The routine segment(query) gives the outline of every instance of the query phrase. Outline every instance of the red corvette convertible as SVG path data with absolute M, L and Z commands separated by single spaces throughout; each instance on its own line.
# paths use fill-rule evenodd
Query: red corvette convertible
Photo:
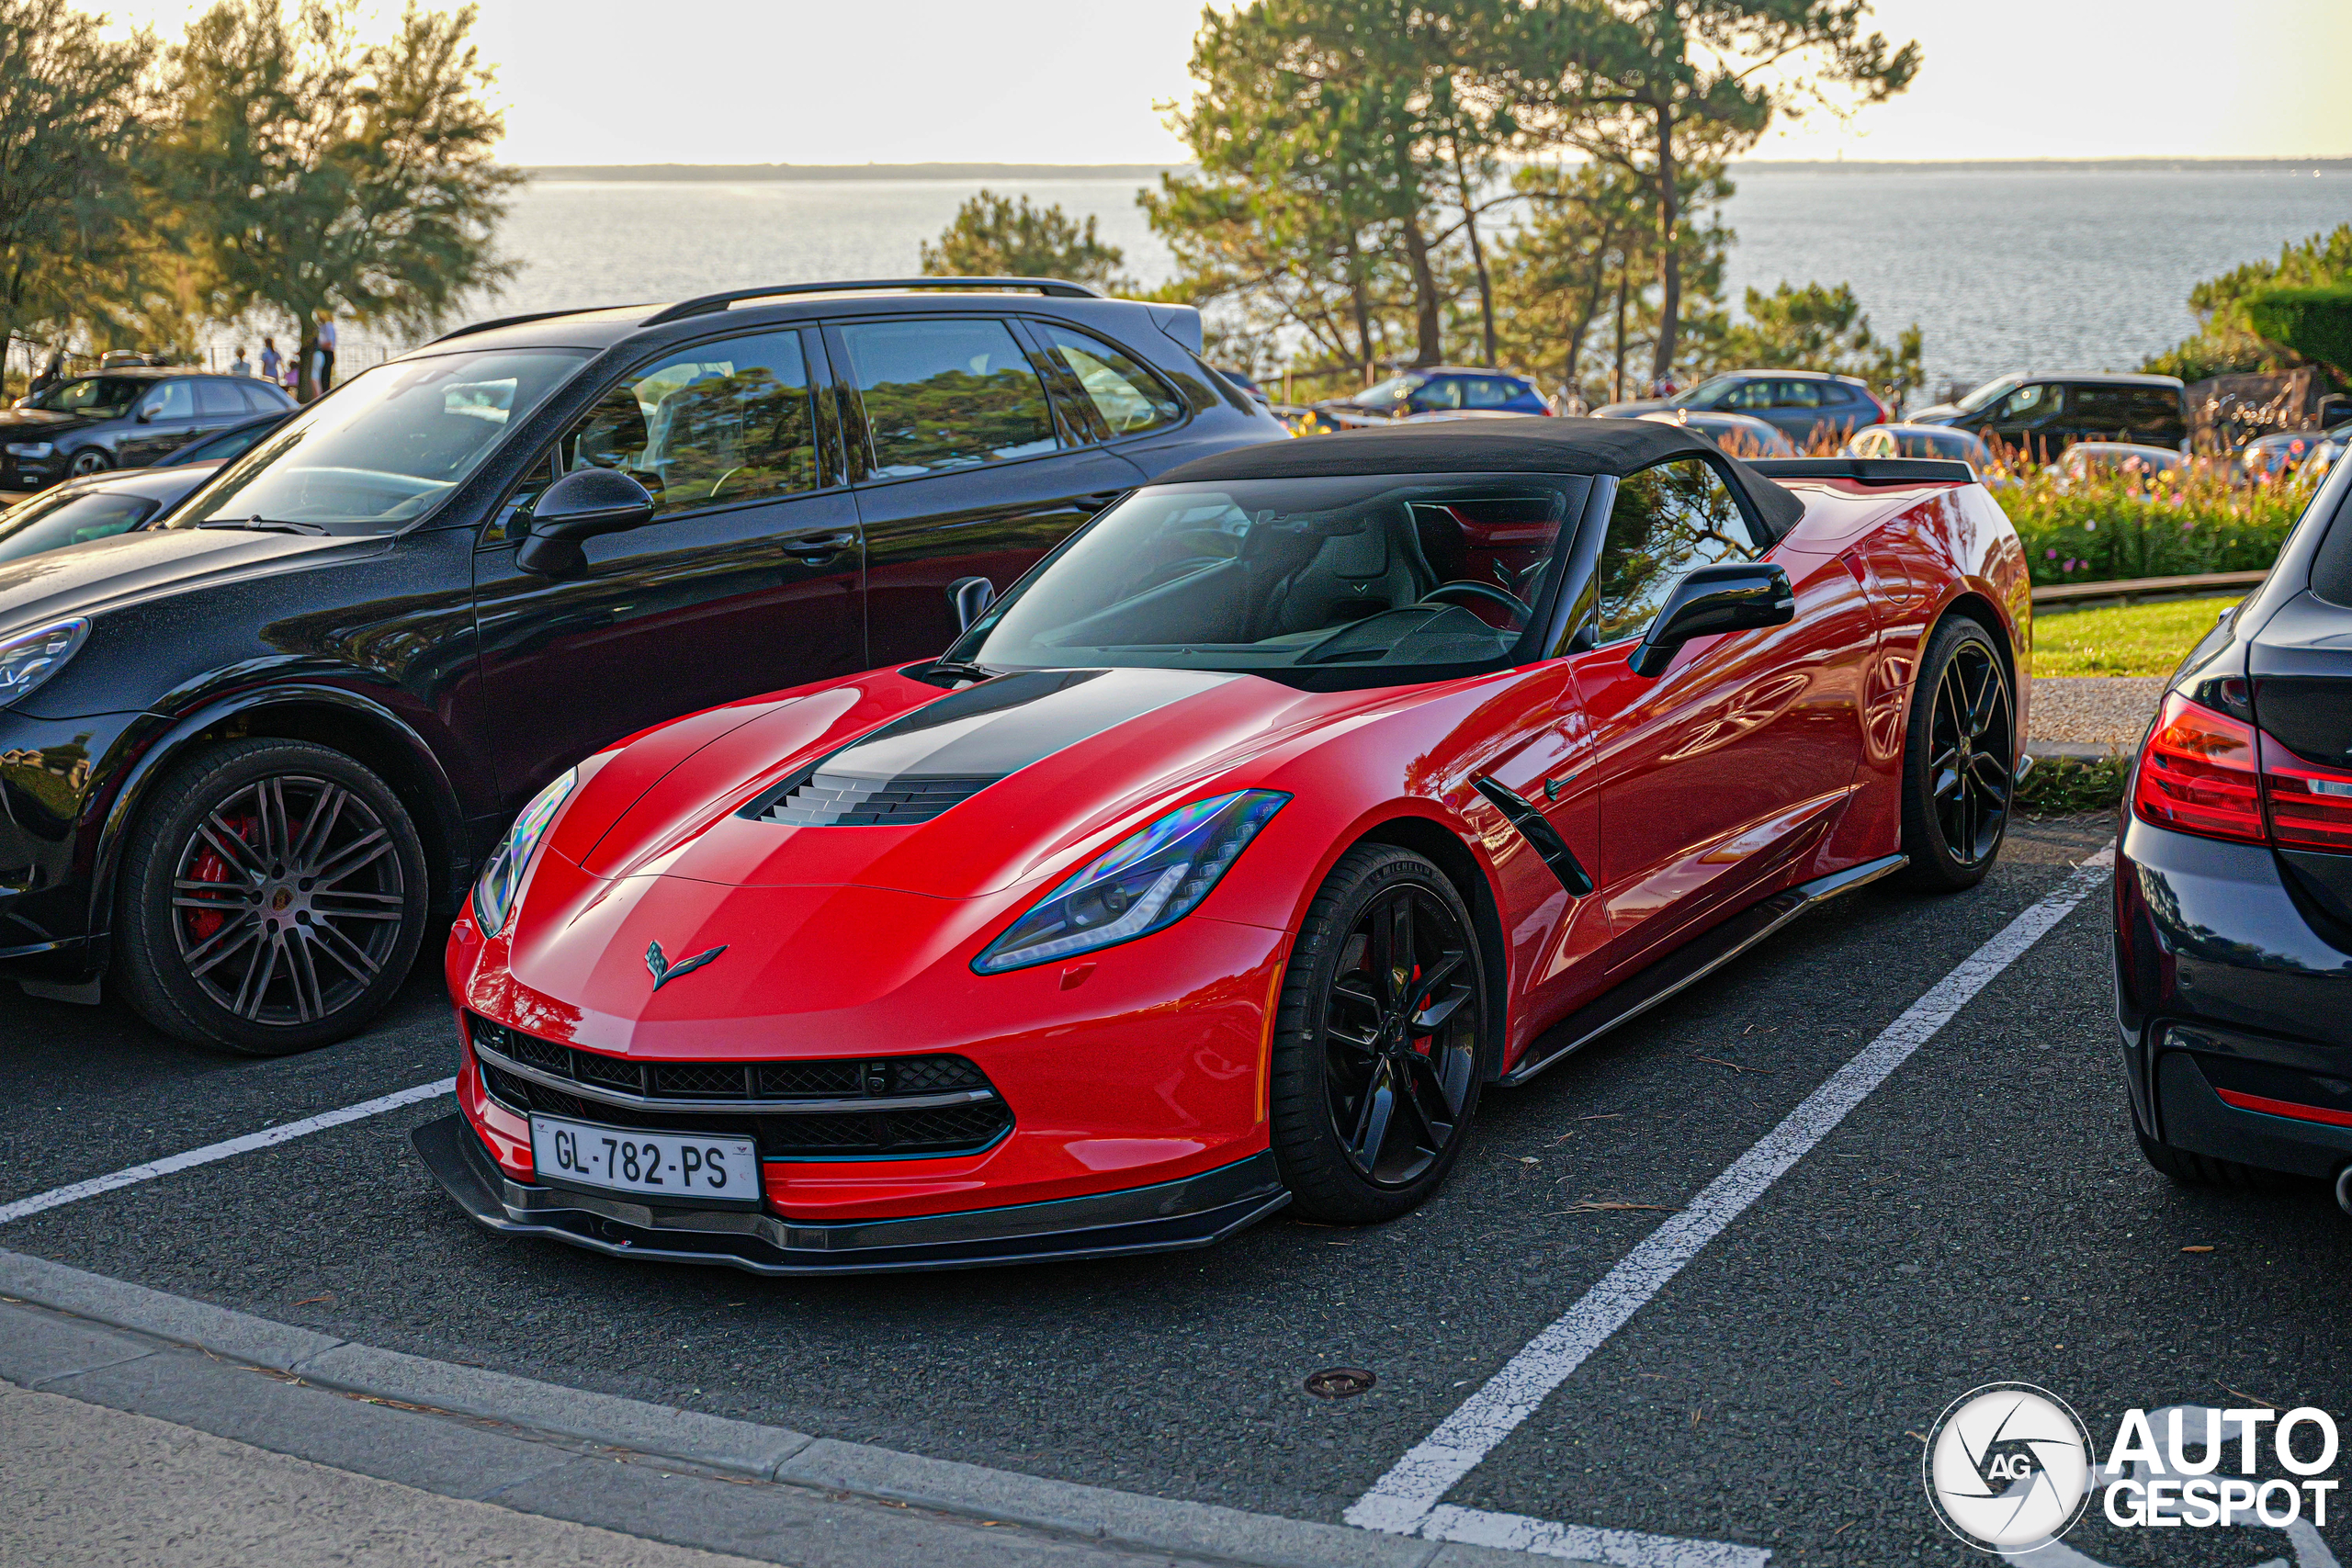
M 482 872 L 447 953 L 463 1044 L 460 1111 L 415 1134 L 432 1173 L 479 1224 L 618 1254 L 789 1273 L 956 1266 L 1204 1246 L 1287 1204 L 1321 1221 L 1379 1222 L 1421 1202 L 1454 1164 L 1485 1087 L 1520 1084 L 1826 899 L 1896 871 L 1931 891 L 1977 881 L 2000 850 L 2019 751 L 2030 600 L 2018 537 L 1963 464 L 1842 458 L 1743 466 L 1686 431 L 1650 423 L 1531 420 L 1399 428 L 1241 449 L 1175 469 L 1098 515 L 994 604 L 964 584 L 975 619 L 946 656 L 694 714 L 588 758 L 531 804 Z

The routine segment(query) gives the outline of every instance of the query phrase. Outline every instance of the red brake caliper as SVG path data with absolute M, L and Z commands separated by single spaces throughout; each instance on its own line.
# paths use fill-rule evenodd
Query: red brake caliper
M 190 868 L 190 880 L 224 884 L 234 881 L 230 864 L 213 849 L 206 847 Z M 201 942 L 215 934 L 226 921 L 226 913 L 205 909 L 187 911 L 189 935 L 195 942 Z M 241 841 L 250 841 L 249 835 L 255 823 L 249 816 L 230 820 L 230 825 Z
M 1413 1048 L 1417 1054 L 1426 1056 L 1430 1055 L 1434 1035 L 1424 1034 L 1413 1041 Z M 1415 964 L 1412 974 L 1412 980 L 1417 990 L 1419 981 L 1422 974 L 1421 965 Z

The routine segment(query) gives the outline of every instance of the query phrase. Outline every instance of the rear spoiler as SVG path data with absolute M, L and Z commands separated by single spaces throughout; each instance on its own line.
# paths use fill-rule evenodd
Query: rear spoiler
M 1970 465 L 1960 460 L 1888 457 L 1747 458 L 1747 467 L 1772 479 L 1842 479 L 1867 485 L 1894 486 L 1975 482 L 1976 476 Z

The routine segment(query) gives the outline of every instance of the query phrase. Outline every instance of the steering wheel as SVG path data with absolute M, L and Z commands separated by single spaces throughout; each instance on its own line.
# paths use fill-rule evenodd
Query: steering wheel
M 1428 591 L 1419 602 L 1424 604 L 1440 601 L 1451 595 L 1463 595 L 1484 600 L 1503 606 L 1518 618 L 1519 624 L 1522 626 L 1532 619 L 1532 607 L 1515 595 L 1499 587 L 1475 580 L 1449 581 Z

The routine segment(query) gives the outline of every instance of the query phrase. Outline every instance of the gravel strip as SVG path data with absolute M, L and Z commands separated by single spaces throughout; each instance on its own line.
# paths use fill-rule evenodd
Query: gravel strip
M 2127 746 L 2138 740 L 2167 684 L 2165 677 L 2073 677 L 2033 680 L 2029 721 L 2029 739 Z

